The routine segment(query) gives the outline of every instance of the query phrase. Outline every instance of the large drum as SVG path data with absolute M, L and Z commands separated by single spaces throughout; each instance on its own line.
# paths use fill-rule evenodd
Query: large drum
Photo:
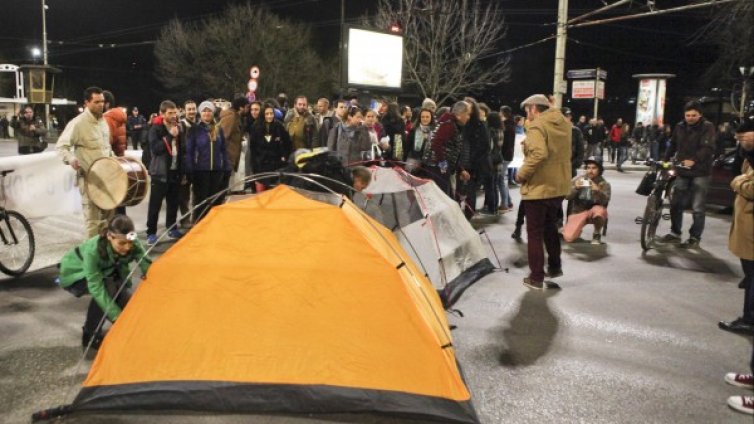
M 104 157 L 96 160 L 92 163 L 86 178 L 86 188 L 90 201 L 103 210 L 111 210 L 121 206 L 133 206 L 139 204 L 146 196 L 149 185 L 149 177 L 146 169 L 140 161 L 127 157 Z

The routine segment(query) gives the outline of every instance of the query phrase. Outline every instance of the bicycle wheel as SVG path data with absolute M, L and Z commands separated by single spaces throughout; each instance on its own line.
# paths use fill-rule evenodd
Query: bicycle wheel
M 652 193 L 648 198 L 644 213 L 642 220 L 641 233 L 641 245 L 643 250 L 646 251 L 652 248 L 658 224 L 661 217 L 662 210 L 661 205 L 662 200 L 656 193 Z
M 33 232 L 31 226 L 24 216 L 17 212 L 13 211 L 5 211 L 5 219 L 0 220 L 0 236 L 4 245 L 0 247 L 0 271 L 8 275 L 15 276 L 19 276 L 28 270 L 33 260 L 35 251 L 35 241 Z

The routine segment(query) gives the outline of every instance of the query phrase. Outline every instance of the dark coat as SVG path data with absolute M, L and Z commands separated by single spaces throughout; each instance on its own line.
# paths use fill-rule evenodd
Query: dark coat
M 687 124 L 684 120 L 677 124 L 673 132 L 669 148 L 665 153 L 665 160 L 669 161 L 675 154 L 678 161 L 689 160 L 693 160 L 696 164 L 689 170 L 680 168 L 676 171 L 679 176 L 694 177 L 709 176 L 711 172 L 715 149 L 716 133 L 714 125 L 702 117 L 696 124 L 692 125 Z
M 153 179 L 165 182 L 177 182 L 184 171 L 185 148 L 183 138 L 183 134 L 179 132 L 178 136 L 174 137 L 163 123 L 162 117 L 156 117 L 150 130 L 148 137 L 150 151 L 151 155 L 150 159 L 149 172 Z M 173 155 L 176 159 L 176 169 L 171 170 Z M 174 147 L 178 149 L 175 153 Z
M 438 128 L 432 141 L 432 157 L 428 164 L 432 166 L 440 166 L 444 161 L 450 171 L 454 171 L 457 169 L 463 141 L 462 127 L 458 125 L 456 117 L 451 113 L 448 112 L 439 118 L 439 123 Z
M 253 165 L 253 169 L 255 173 L 275 171 L 285 166 L 288 158 L 292 152 L 292 145 L 289 134 L 282 123 L 275 119 L 272 123 L 268 124 L 263 121 L 258 121 L 252 129 L 250 140 L 251 153 Z
M 502 153 L 504 161 L 511 162 L 513 159 L 515 147 L 516 130 L 516 126 L 512 119 L 508 119 L 503 122 L 504 129 L 503 138 Z

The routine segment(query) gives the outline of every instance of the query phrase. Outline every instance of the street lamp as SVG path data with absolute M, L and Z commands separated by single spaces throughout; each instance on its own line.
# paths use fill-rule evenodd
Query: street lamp
M 34 57 L 35 61 L 41 56 L 42 52 L 40 48 L 38 47 L 33 47 L 31 50 L 32 56 Z

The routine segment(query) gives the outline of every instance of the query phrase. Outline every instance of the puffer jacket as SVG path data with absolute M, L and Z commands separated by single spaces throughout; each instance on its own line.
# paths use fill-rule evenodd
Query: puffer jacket
M 524 152 L 525 158 L 523 164 L 518 171 L 518 178 L 523 181 L 520 191 L 524 200 L 541 200 L 565 196 L 570 192 L 572 141 L 572 123 L 563 116 L 559 109 L 550 108 L 542 113 L 530 123 L 524 143 Z
M 190 174 L 197 171 L 207 171 L 230 172 L 231 168 L 225 143 L 225 139 L 222 128 L 216 125 L 216 135 L 215 140 L 211 140 L 210 135 L 211 126 L 201 121 L 189 131 L 186 141 L 184 167 L 186 174 Z
M 119 107 L 115 107 L 105 112 L 103 116 L 110 130 L 110 141 L 111 147 L 116 156 L 124 156 L 127 145 L 126 128 L 127 117 L 123 109 Z

